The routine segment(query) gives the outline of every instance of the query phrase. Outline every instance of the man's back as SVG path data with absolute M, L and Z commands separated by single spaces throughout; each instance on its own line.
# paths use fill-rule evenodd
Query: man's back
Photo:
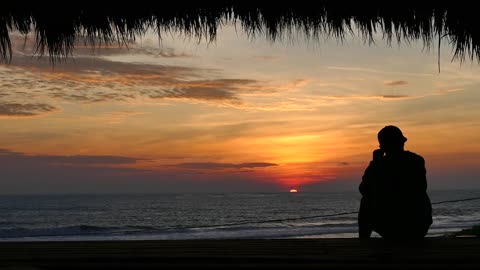
M 426 191 L 427 187 L 425 163 L 424 159 L 420 156 L 412 152 L 400 150 L 390 154 L 374 158 L 366 170 L 360 185 L 360 191 L 363 195 L 361 211 L 368 212 L 364 222 L 369 222 L 369 227 L 381 235 L 386 238 L 417 238 L 422 237 L 427 233 L 428 229 L 432 222 L 432 213 L 431 204 Z
M 431 223 L 431 204 L 426 192 L 427 185 L 426 180 L 426 172 L 423 157 L 410 152 L 406 151 L 400 155 L 393 157 L 384 157 L 378 161 L 372 162 L 369 175 L 365 177 L 372 177 L 366 180 L 371 182 L 371 191 L 369 192 L 371 196 L 373 220 L 373 228 L 385 237 L 395 237 L 395 235 L 402 237 L 425 235 L 426 231 Z

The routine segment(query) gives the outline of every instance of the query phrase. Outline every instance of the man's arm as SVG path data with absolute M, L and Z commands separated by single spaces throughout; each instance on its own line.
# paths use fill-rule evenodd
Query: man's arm
M 425 162 L 424 158 L 418 155 L 417 158 L 417 166 L 416 189 L 419 195 L 419 199 L 417 207 L 419 210 L 419 221 L 421 221 L 424 230 L 424 234 L 426 234 L 429 228 L 433 221 L 432 218 L 432 207 L 430 199 L 426 191 L 427 189 L 426 169 Z
M 418 178 L 416 182 L 418 186 L 418 190 L 422 192 L 426 192 L 427 188 L 426 170 L 425 161 L 423 157 L 419 156 L 417 156 L 417 176 Z
M 427 190 L 427 186 L 426 171 L 425 161 L 422 157 L 421 159 L 421 164 L 422 180 L 422 190 L 426 191 Z
M 382 157 L 383 155 L 383 151 L 379 149 L 373 151 L 373 158 L 369 165 L 366 169 L 363 176 L 362 177 L 362 182 L 360 183 L 359 190 L 363 197 L 364 196 L 368 196 L 371 192 L 371 187 L 373 183 L 376 174 L 378 163 Z
M 366 169 L 363 176 L 362 175 L 362 180 L 359 186 L 359 190 L 362 196 L 368 196 L 370 192 L 371 188 L 371 184 L 373 176 L 373 170 L 374 165 L 372 164 L 373 162 L 372 160 L 369 165 Z
M 359 235 L 360 238 L 370 238 L 373 229 L 372 224 L 373 220 L 372 219 L 371 205 L 372 191 L 372 186 L 377 173 L 376 172 L 377 164 L 383 155 L 383 151 L 378 149 L 373 152 L 373 158 L 369 165 L 366 169 L 359 187 L 359 190 L 362 195 L 358 217 Z

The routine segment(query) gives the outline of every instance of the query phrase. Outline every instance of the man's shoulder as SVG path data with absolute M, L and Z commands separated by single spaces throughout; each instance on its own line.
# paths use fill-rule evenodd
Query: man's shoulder
M 405 151 L 405 155 L 410 159 L 416 162 L 423 163 L 425 162 L 424 158 L 421 156 L 413 152 L 409 151 Z

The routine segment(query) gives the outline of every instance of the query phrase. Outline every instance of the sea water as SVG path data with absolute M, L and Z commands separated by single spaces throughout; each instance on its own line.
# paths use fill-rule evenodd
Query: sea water
M 208 194 L 136 194 L 114 195 L 6 195 L 0 196 L 0 241 L 55 241 L 108 240 L 169 240 L 192 239 L 243 239 L 316 238 L 339 237 L 357 237 L 357 214 L 322 217 L 317 216 L 359 211 L 360 195 L 356 192 L 332 192 L 330 193 L 228 193 Z M 434 222 L 428 233 L 430 237 L 460 230 L 480 223 L 480 200 L 433 205 Z M 435 190 L 428 192 L 432 202 L 475 197 L 480 197 L 480 190 Z

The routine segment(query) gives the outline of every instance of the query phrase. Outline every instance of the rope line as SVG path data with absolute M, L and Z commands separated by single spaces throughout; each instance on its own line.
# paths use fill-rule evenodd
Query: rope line
M 216 224 L 214 225 L 196 226 L 169 227 L 156 230 L 157 231 L 161 231 L 179 229 L 191 229 L 212 228 L 234 226 L 253 224 L 272 223 L 279 223 L 288 221 L 292 221 L 310 219 L 329 217 L 349 215 L 354 214 L 358 214 L 358 211 L 351 212 L 345 212 L 332 214 L 309 216 L 293 218 L 277 219 L 273 219 L 257 221 L 245 221 L 232 223 Z M 480 197 L 475 197 L 471 198 L 467 198 L 463 199 L 442 201 L 431 203 L 432 205 L 436 205 L 440 204 L 462 202 L 467 201 L 480 200 Z
M 273 223 L 279 223 L 287 221 L 292 221 L 306 219 L 310 219 L 324 217 L 340 216 L 342 215 L 355 214 L 359 212 L 342 212 L 344 213 L 340 213 L 325 215 L 313 216 L 301 217 L 293 218 L 277 219 L 273 219 L 257 221 L 245 221 L 233 223 L 228 223 L 212 225 L 199 226 L 195 226 L 189 227 L 190 226 L 175 227 L 171 227 L 159 229 L 159 231 L 167 230 L 180 229 L 190 229 L 211 228 L 221 227 L 232 226 L 245 225 L 252 224 Z
M 480 197 L 472 197 L 474 198 L 470 198 L 454 200 L 443 201 L 432 203 L 432 205 L 434 205 L 446 203 L 450 203 L 459 202 L 468 201 L 479 200 L 480 198 Z

